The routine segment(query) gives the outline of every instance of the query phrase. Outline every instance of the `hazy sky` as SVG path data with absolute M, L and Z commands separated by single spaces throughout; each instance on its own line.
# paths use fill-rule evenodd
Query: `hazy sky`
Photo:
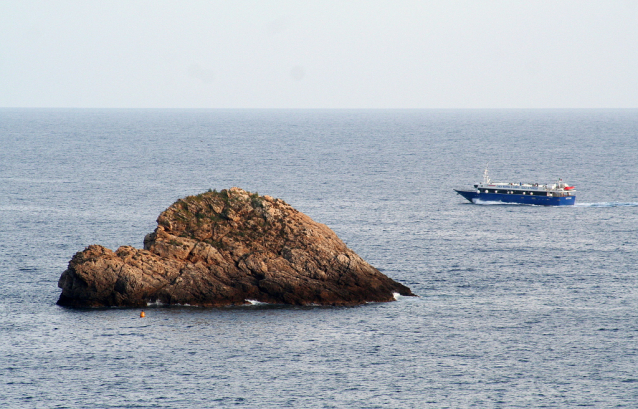
M 0 107 L 261 108 L 638 108 L 638 0 L 434 1 L 306 1 L 231 1 L 54 1 L 0 0 Z

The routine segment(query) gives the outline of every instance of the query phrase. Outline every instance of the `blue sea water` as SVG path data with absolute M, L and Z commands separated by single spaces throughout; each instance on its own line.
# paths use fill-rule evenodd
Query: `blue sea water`
M 10 408 L 421 408 L 638 407 L 638 110 L 334 110 L 126 110 L 0 109 L 0 406 Z M 143 236 L 154 229 L 157 215 L 180 197 L 234 186 L 284 199 L 294 207 L 333 229 L 352 249 L 385 274 L 409 286 L 420 297 L 400 297 L 396 302 L 341 308 L 258 305 L 214 309 L 150 306 L 143 320 L 136 309 L 73 310 L 56 306 L 58 279 L 73 254 L 91 244 L 142 247 Z M 570 208 L 468 203 L 452 190 L 479 181 L 487 161 L 494 181 L 550 182 L 561 178 L 578 188 L 577 205 Z

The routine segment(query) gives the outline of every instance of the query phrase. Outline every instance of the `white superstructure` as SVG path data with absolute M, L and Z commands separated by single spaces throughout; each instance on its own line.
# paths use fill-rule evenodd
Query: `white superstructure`
M 483 177 L 483 182 L 474 185 L 478 193 L 514 194 L 560 197 L 571 196 L 575 196 L 575 187 L 571 186 L 559 179 L 556 183 L 550 184 L 524 183 L 492 182 L 489 177 L 487 165 Z

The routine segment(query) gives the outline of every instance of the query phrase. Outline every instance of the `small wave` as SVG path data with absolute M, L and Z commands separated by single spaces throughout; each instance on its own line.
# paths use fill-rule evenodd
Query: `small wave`
M 197 306 L 193 306 L 187 303 L 183 304 L 178 304 L 180 303 L 175 304 L 165 303 L 158 300 L 154 301 L 147 301 L 147 307 L 151 308 L 152 307 L 199 307 Z M 245 302 L 247 302 L 243 306 L 272 306 L 276 304 L 269 304 L 271 303 L 261 302 L 256 300 L 246 299 Z M 230 305 L 227 307 L 238 307 L 235 305 Z M 237 305 L 240 307 L 242 307 L 242 305 Z
M 638 207 L 638 202 L 602 202 L 598 203 L 577 203 L 573 206 L 578 207 Z
M 169 306 L 169 304 L 161 302 L 162 301 L 156 300 L 154 301 L 147 301 L 147 307 L 162 307 Z
M 158 300 L 154 300 L 156 301 L 147 301 L 146 305 L 150 308 L 151 307 L 199 307 L 197 306 L 191 306 L 193 305 L 187 303 L 183 304 L 177 303 L 173 304 L 162 302 Z
M 245 301 L 249 303 L 251 305 L 269 305 L 268 303 L 262 302 L 256 300 L 246 299 Z

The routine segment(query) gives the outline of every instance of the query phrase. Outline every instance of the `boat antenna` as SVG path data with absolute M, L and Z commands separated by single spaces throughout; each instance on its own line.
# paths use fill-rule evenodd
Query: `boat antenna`
M 491 182 L 491 181 L 488 174 L 488 171 L 489 161 L 486 165 L 486 166 L 483 177 L 484 179 L 484 183 L 486 184 L 490 184 Z

